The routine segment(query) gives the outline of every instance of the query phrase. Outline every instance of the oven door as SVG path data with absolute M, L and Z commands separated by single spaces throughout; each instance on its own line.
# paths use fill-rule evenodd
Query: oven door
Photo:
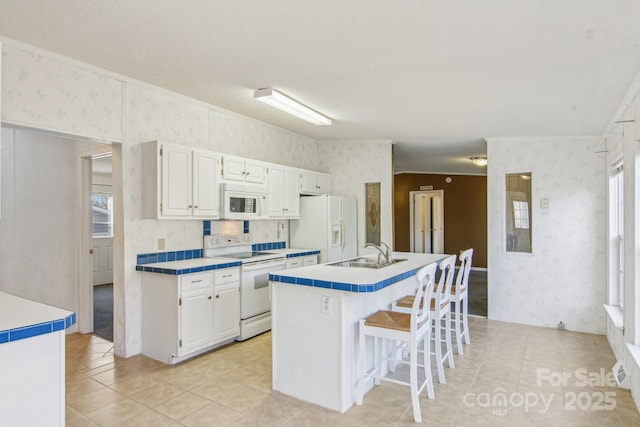
M 286 261 L 283 257 L 279 259 L 247 263 L 242 265 L 242 274 L 240 294 L 241 306 L 241 319 L 246 319 L 270 311 L 269 280 L 269 273 L 272 272 L 285 269 Z

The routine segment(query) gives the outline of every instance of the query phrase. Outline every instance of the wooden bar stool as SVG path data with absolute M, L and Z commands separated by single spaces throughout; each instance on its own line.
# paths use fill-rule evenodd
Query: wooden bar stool
M 472 265 L 473 247 L 462 252 L 460 256 L 460 266 L 457 274 L 455 283 L 452 288 L 452 302 L 454 303 L 453 318 L 456 340 L 458 354 L 462 355 L 464 354 L 462 343 L 464 337 L 465 344 L 470 344 L 470 338 L 468 324 L 468 284 L 471 266 Z
M 415 276 L 419 283 L 414 302 L 409 313 L 385 310 L 380 310 L 360 321 L 359 326 L 359 382 L 356 400 L 356 405 L 362 405 L 366 379 L 372 378 L 377 386 L 383 380 L 409 386 L 411 390 L 412 405 L 415 422 L 422 422 L 419 401 L 419 395 L 426 386 L 428 398 L 434 399 L 433 383 L 430 362 L 430 339 L 431 325 L 430 310 L 420 310 L 420 306 L 431 300 L 433 294 L 436 263 L 421 268 Z M 387 360 L 387 369 L 389 364 L 404 363 L 409 365 L 410 375 L 409 382 L 383 376 L 386 372 L 382 370 L 382 360 Z M 366 361 L 367 336 L 374 338 L 373 368 L 367 372 Z M 409 347 L 409 362 L 402 358 L 402 349 L 405 345 Z M 424 369 L 424 381 L 418 384 L 418 366 Z M 383 340 L 381 359 L 377 344 L 379 338 Z M 418 363 L 419 349 L 421 343 L 423 358 L 422 363 Z M 390 340 L 392 345 L 388 346 Z
M 451 292 L 455 270 L 456 255 L 452 255 L 440 261 L 439 266 L 441 273 L 439 281 L 433 297 L 430 301 L 430 315 L 433 320 L 434 334 L 433 338 L 434 342 L 434 353 L 436 360 L 439 382 L 443 384 L 446 383 L 444 372 L 444 361 L 447 360 L 449 368 L 455 368 L 455 364 L 453 358 L 451 318 Z M 412 307 L 414 300 L 414 296 L 408 295 L 393 303 L 392 310 L 406 313 L 409 307 Z M 445 343 L 445 351 L 442 355 L 442 344 Z M 444 340 L 442 332 L 444 328 Z

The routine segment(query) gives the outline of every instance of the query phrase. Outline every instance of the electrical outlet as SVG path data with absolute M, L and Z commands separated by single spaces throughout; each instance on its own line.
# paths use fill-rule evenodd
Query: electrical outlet
M 321 312 L 325 314 L 331 314 L 332 310 L 332 298 L 327 296 L 322 296 L 321 299 Z
M 160 238 L 159 240 L 158 238 L 158 250 L 165 250 L 165 240 L 164 238 Z

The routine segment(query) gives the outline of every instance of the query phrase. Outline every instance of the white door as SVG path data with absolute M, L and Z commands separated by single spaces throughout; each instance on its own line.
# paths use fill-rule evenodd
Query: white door
M 411 214 L 411 251 L 419 253 L 444 253 L 444 195 L 442 190 L 435 191 L 410 192 Z
M 113 238 L 109 237 L 92 238 L 92 246 L 93 282 L 93 286 L 95 286 L 113 283 Z
M 300 187 L 299 174 L 297 170 L 292 168 L 285 168 L 284 173 L 284 183 L 283 188 L 284 192 L 283 199 L 283 205 L 286 210 L 284 215 L 289 218 L 299 218 L 300 214 Z

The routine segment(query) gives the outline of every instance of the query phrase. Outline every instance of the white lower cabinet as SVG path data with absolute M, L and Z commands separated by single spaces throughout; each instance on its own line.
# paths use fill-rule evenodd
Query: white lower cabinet
M 309 255 L 297 257 L 287 258 L 286 265 L 286 269 L 290 269 L 297 268 L 305 266 L 316 265 L 317 263 L 317 255 Z
M 215 342 L 219 342 L 239 336 L 240 330 L 239 324 L 240 318 L 240 304 L 239 281 L 238 269 L 233 269 L 233 272 L 225 270 L 217 271 L 215 275 L 214 298 L 214 324 L 213 337 Z
M 173 275 L 142 272 L 142 351 L 144 355 L 169 364 L 177 363 L 226 343 L 239 335 L 240 308 L 239 299 L 239 267 L 181 275 Z

